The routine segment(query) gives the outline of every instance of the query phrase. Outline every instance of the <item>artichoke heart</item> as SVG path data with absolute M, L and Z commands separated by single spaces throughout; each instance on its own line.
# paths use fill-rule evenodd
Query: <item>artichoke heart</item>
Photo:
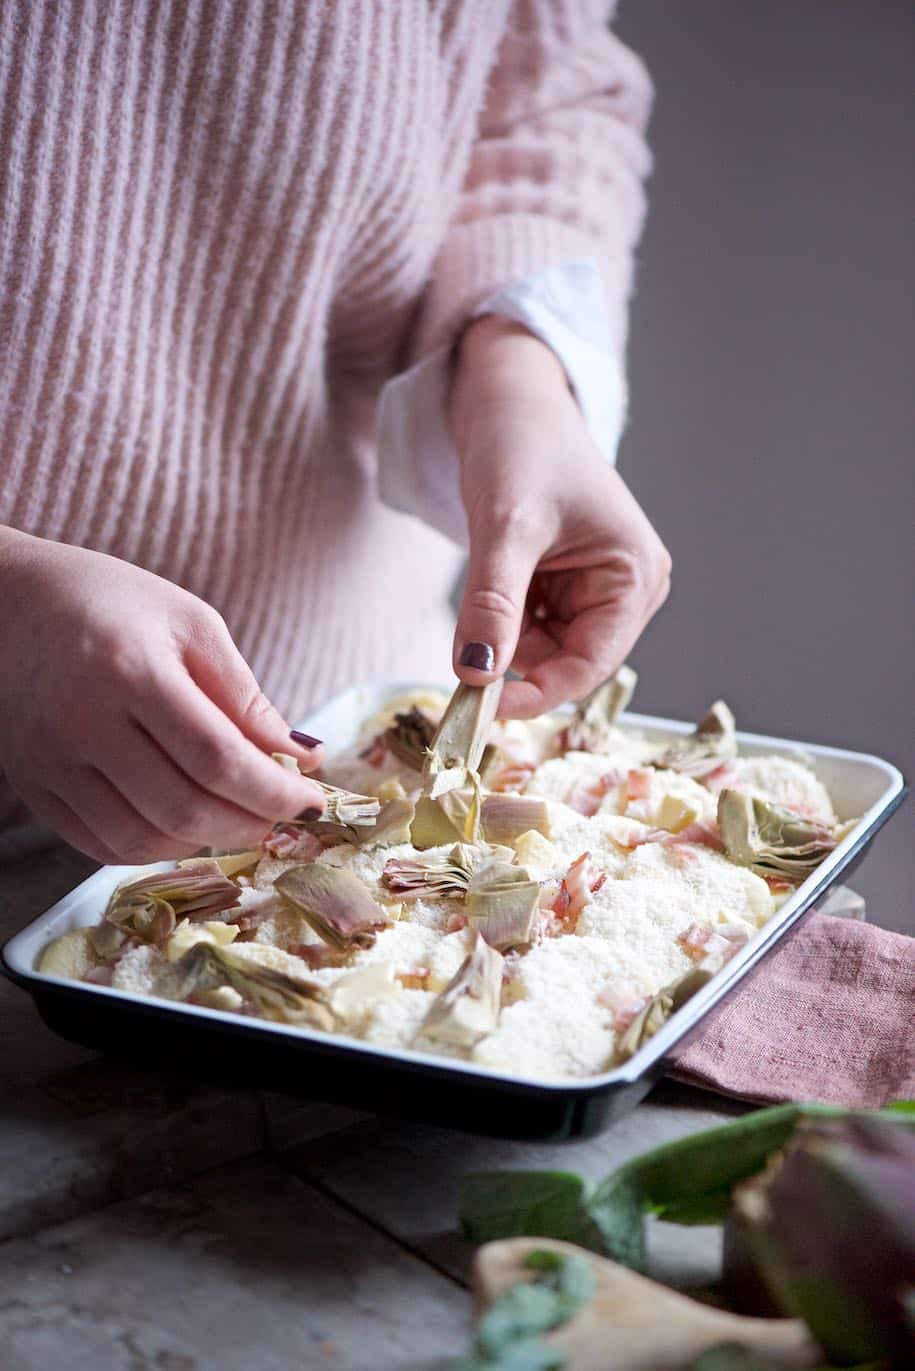
M 381 800 L 376 796 L 363 795 L 315 780 L 325 797 L 325 809 L 317 820 L 298 820 L 292 821 L 304 831 L 326 840 L 347 842 L 354 846 L 369 845 L 380 839 L 376 837 L 377 824 L 384 807 Z
M 400 761 L 417 771 L 421 771 L 436 730 L 433 721 L 420 709 L 413 704 L 408 712 L 397 712 L 394 717 L 394 723 L 384 732 L 383 737 L 389 751 Z
M 364 795 L 316 781 L 325 798 L 325 810 L 318 822 L 328 823 L 345 827 L 373 826 L 381 809 L 381 802 L 377 797 Z
M 387 862 L 382 875 L 382 882 L 385 887 L 407 899 L 424 897 L 439 898 L 462 896 L 476 883 L 478 878 L 497 871 L 526 875 L 510 864 L 513 854 L 510 848 L 482 846 L 456 843 L 445 853 L 438 851 L 418 853 L 415 857 L 392 858 Z
M 734 716 L 725 702 L 718 699 L 699 721 L 691 735 L 675 740 L 650 763 L 656 768 L 673 770 L 696 779 L 706 776 L 737 754 L 736 727 Z
M 511 847 L 482 845 L 470 851 L 475 853 L 473 873 L 468 888 L 468 892 L 479 892 L 484 890 L 502 888 L 530 882 L 531 878 L 528 872 L 523 868 L 514 864 L 514 854 Z
M 617 1064 L 627 1060 L 657 1033 L 671 1015 L 678 1010 L 704 985 L 710 980 L 713 973 L 709 969 L 696 967 L 688 971 L 665 987 L 648 1001 L 620 1038 L 617 1046 L 615 1060 Z
M 366 949 L 374 943 L 378 930 L 388 926 L 390 922 L 383 908 L 374 901 L 363 883 L 351 872 L 344 868 L 312 863 L 293 867 L 280 874 L 274 882 L 275 888 L 285 901 L 302 914 L 310 926 L 324 941 L 337 950 Z
M 879 1362 L 881 1366 L 912 1366 L 915 1334 L 911 1320 L 912 1294 L 915 1289 L 915 1134 L 905 1115 L 873 1117 L 864 1112 L 839 1118 L 802 1119 L 784 1149 L 773 1156 L 764 1171 L 738 1185 L 732 1197 L 735 1228 L 765 1283 L 783 1309 L 804 1319 L 832 1362 L 841 1365 Z
M 179 868 L 153 874 L 121 885 L 112 894 L 101 925 L 89 932 L 96 951 L 102 957 L 112 955 L 129 936 L 146 942 L 161 943 L 168 938 L 182 917 L 197 921 L 209 919 L 237 906 L 240 895 L 240 887 L 223 873 L 217 859 L 201 858 L 185 863 Z
M 275 1022 L 303 1025 L 329 1031 L 334 1028 L 334 1017 L 327 1003 L 323 989 L 318 984 L 240 959 L 233 954 L 231 948 L 201 942 L 193 945 L 176 962 L 168 964 L 158 972 L 153 987 L 153 994 L 169 999 L 185 1001 L 227 985 L 254 1005 L 260 1015 Z
M 481 808 L 481 828 L 485 842 L 512 846 L 522 834 L 534 830 L 548 838 L 551 832 L 548 803 L 543 798 L 534 796 L 521 796 L 509 794 L 493 794 L 485 796 Z
M 373 827 L 366 826 L 353 829 L 349 839 L 354 845 L 363 847 L 392 846 L 410 842 L 411 837 L 411 828 L 415 813 L 415 806 L 413 801 L 405 797 L 396 797 L 389 800 L 382 805 Z
M 577 704 L 574 718 L 561 735 L 563 750 L 584 751 L 598 753 L 605 749 L 620 714 L 626 709 L 632 698 L 638 681 L 638 674 L 627 665 L 623 663 L 612 677 Z
M 428 793 L 418 797 L 410 831 L 412 844 L 420 850 L 452 843 L 476 844 L 480 839 L 483 801 L 477 776 L 472 772 L 460 774 L 454 771 L 439 774 L 432 786 L 438 793 Z M 447 789 L 447 780 L 456 776 L 459 780 L 468 779 L 469 783 Z M 443 781 L 446 785 L 443 791 L 438 788 Z
M 354 836 L 360 828 L 374 825 L 381 809 L 381 801 L 375 796 L 364 795 L 322 782 L 312 777 L 308 777 L 323 793 L 325 807 L 319 819 L 301 824 L 308 831 L 340 836 L 356 842 L 358 838 Z M 274 752 L 272 757 L 288 770 L 300 772 L 299 764 L 292 755 Z
M 256 866 L 263 854 L 258 848 L 240 851 L 233 851 L 220 853 L 211 851 L 212 858 L 226 877 L 233 877 Z M 195 859 L 177 863 L 179 868 L 192 864 Z
M 465 901 L 470 926 L 481 935 L 490 946 L 502 952 L 530 945 L 532 940 L 534 924 L 541 892 L 540 884 L 529 879 L 527 872 L 520 868 L 508 867 L 512 878 L 498 877 L 487 882 L 472 883 Z
M 411 835 L 414 846 L 421 849 L 456 841 L 474 844 L 479 840 L 482 799 L 479 769 L 501 694 L 501 679 L 481 688 L 459 683 L 447 706 L 425 756 L 422 773 L 423 793 L 417 800 Z
M 503 956 L 477 934 L 472 950 L 450 982 L 432 1004 L 420 1028 L 420 1033 L 431 1039 L 466 1047 L 472 1046 L 497 1026 L 500 1006 L 502 974 L 504 962 Z
M 450 700 L 429 746 L 423 769 L 424 788 L 428 790 L 433 779 L 443 772 L 453 771 L 477 773 L 487 744 L 489 731 L 495 719 L 502 687 L 501 679 L 481 688 L 459 683 Z
M 476 850 L 469 845 L 457 843 L 446 853 L 437 852 L 421 853 L 415 857 L 392 858 L 386 863 L 382 876 L 382 883 L 388 889 L 406 898 L 445 898 L 462 895 L 466 892 L 474 867 Z
M 803 881 L 836 846 L 837 834 L 833 827 L 762 799 L 726 788 L 719 796 L 717 816 L 720 835 L 729 859 L 763 877 L 776 877 L 796 884 Z

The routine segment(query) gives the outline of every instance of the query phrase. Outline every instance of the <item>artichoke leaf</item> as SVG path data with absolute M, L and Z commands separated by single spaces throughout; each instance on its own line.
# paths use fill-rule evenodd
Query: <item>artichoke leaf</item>
M 355 830 L 374 825 L 382 806 L 381 800 L 376 796 L 365 795 L 323 782 L 301 770 L 296 759 L 289 754 L 275 752 L 271 755 L 284 768 L 305 775 L 320 789 L 324 798 L 325 807 L 319 819 L 312 821 L 293 821 L 308 831 L 320 835 L 325 834 L 339 837 L 356 842 Z
M 389 751 L 400 761 L 414 770 L 421 771 L 436 730 L 435 725 L 424 712 L 413 704 L 408 711 L 395 713 L 393 724 L 382 735 Z
M 531 944 L 540 895 L 540 884 L 525 878 L 527 873 L 512 867 L 522 879 L 515 882 L 469 889 L 465 903 L 470 927 L 480 934 L 490 946 L 501 952 Z
M 502 684 L 498 679 L 484 687 L 474 687 L 459 683 L 448 704 L 427 751 L 422 772 L 423 794 L 418 800 L 412 830 L 413 844 L 420 849 L 456 840 L 472 844 L 479 842 L 482 799 L 479 768 L 498 706 Z
M 319 822 L 340 825 L 346 827 L 370 826 L 374 824 L 381 809 L 381 801 L 375 796 L 364 795 L 318 781 L 315 781 L 325 798 L 325 809 Z
M 294 866 L 280 874 L 274 882 L 274 887 L 283 899 L 303 915 L 310 926 L 324 941 L 337 950 L 366 949 L 374 943 L 378 930 L 388 926 L 390 921 L 385 911 L 371 896 L 362 881 L 347 869 L 316 863 Z
M 420 853 L 414 857 L 392 858 L 386 863 L 382 876 L 382 884 L 394 893 L 410 898 L 425 896 L 440 898 L 465 895 L 474 867 L 475 850 L 468 845 L 457 843 L 446 853 L 438 852 Z
M 527 874 L 511 864 L 512 849 L 456 843 L 446 852 L 436 851 L 420 852 L 414 857 L 393 857 L 387 862 L 382 875 L 382 882 L 385 887 L 406 898 L 462 896 L 479 882 L 500 877 L 504 879 L 527 878 Z
M 374 826 L 353 828 L 348 839 L 353 845 L 365 847 L 384 846 L 388 847 L 410 842 L 411 838 L 411 828 L 415 814 L 415 803 L 406 797 L 398 797 L 387 801 L 381 807 Z
M 154 981 L 153 994 L 166 998 L 183 1001 L 224 986 L 230 986 L 245 1000 L 253 1004 L 261 1016 L 276 1022 L 303 1025 L 329 1031 L 334 1028 L 334 1019 L 321 986 L 304 978 L 293 977 L 271 968 L 255 965 L 235 956 L 230 948 L 202 942 L 193 945 L 179 959 L 160 970 Z
M 536 796 L 521 796 L 510 794 L 490 794 L 483 799 L 481 810 L 481 829 L 485 841 L 511 847 L 523 833 L 535 830 L 548 838 L 551 832 L 548 802 L 544 799 Z
M 466 1047 L 472 1046 L 497 1026 L 500 1007 L 503 957 L 477 933 L 471 952 L 452 979 L 434 1001 L 420 1027 L 420 1035 Z
M 165 872 L 159 872 L 122 884 L 112 893 L 100 927 L 93 931 L 93 943 L 100 956 L 110 956 L 126 938 L 131 936 L 150 943 L 162 942 L 171 934 L 180 919 L 205 920 L 234 908 L 239 903 L 240 887 L 223 873 L 216 858 L 198 858 Z M 120 938 L 108 931 L 111 926 L 119 932 Z
M 424 794 L 417 799 L 414 819 L 411 826 L 411 838 L 414 846 L 421 850 L 456 842 L 478 844 L 481 834 L 482 798 L 478 776 L 473 772 L 463 772 L 459 776 L 454 768 L 451 773 L 442 773 L 434 779 L 433 786 L 447 776 L 460 780 L 462 784 L 449 787 L 447 780 L 443 791 L 436 795 Z
M 512 849 L 498 846 L 475 848 L 478 855 L 467 891 L 478 893 L 488 890 L 506 889 L 521 884 L 531 884 L 530 873 L 524 868 L 514 864 Z
M 495 719 L 503 682 L 499 679 L 483 687 L 477 687 L 459 683 L 450 700 L 429 746 L 423 769 L 424 788 L 429 789 L 432 779 L 444 771 L 455 770 L 477 773 L 488 739 L 488 734 Z
M 777 877 L 797 884 L 803 881 L 837 845 L 837 833 L 834 827 L 786 808 L 738 791 L 726 789 L 719 794 L 717 816 L 720 835 L 729 859 L 763 877 Z
M 674 1012 L 678 1010 L 704 985 L 710 980 L 713 973 L 709 969 L 696 967 L 691 969 L 665 987 L 649 1000 L 619 1039 L 615 1056 L 615 1065 L 627 1060 L 656 1034 Z
M 460 842 L 463 836 L 462 832 L 445 812 L 440 803 L 423 794 L 416 799 L 414 816 L 410 826 L 410 840 L 416 849 L 423 850 Z
M 481 836 L 482 793 L 479 778 L 475 772 L 471 771 L 468 774 L 469 785 L 450 790 L 443 795 L 439 801 L 442 809 L 455 826 L 462 842 L 474 845 L 479 843 Z
M 563 750 L 598 752 L 605 750 L 611 740 L 611 734 L 616 725 L 619 715 L 626 709 L 632 698 L 638 681 L 638 674 L 626 664 L 622 664 L 614 675 L 576 705 L 574 718 L 562 733 Z
M 651 763 L 655 768 L 673 770 L 695 779 L 700 779 L 737 755 L 736 728 L 734 716 L 725 701 L 717 700 L 695 726 L 693 734 L 674 740 Z

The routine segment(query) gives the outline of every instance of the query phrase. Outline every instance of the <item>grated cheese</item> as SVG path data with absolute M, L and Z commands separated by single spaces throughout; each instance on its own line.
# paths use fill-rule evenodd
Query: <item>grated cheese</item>
M 733 788 L 751 793 L 770 801 L 832 823 L 837 819 L 826 788 L 810 769 L 799 761 L 777 756 L 768 756 L 759 758 L 738 758 L 731 764 L 734 774 Z
M 112 988 L 137 995 L 148 995 L 152 993 L 153 982 L 157 971 L 166 963 L 165 957 L 153 946 L 143 945 L 131 949 L 120 958 L 114 969 L 111 982 Z

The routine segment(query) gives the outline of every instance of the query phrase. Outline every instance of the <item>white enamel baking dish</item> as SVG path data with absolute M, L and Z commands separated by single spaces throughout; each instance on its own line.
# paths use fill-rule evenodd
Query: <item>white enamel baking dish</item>
M 35 963 L 46 944 L 69 929 L 96 923 L 114 885 L 143 868 L 105 866 L 7 942 L 1 953 L 4 972 L 33 995 L 46 1024 L 66 1038 L 137 1061 L 172 1064 L 224 1082 L 255 1083 L 375 1111 L 396 1114 L 496 1136 L 546 1140 L 593 1135 L 639 1101 L 662 1072 L 671 1049 L 692 1034 L 840 877 L 848 876 L 881 826 L 901 803 L 907 789 L 898 768 L 876 756 L 745 733 L 738 734 L 742 755 L 776 752 L 810 758 L 830 792 L 840 818 L 860 816 L 853 829 L 762 930 L 627 1063 L 599 1075 L 566 1082 L 539 1082 L 461 1061 L 378 1047 L 342 1036 L 322 1034 L 192 1006 L 134 996 L 110 988 L 71 982 L 36 972 Z M 394 683 L 349 688 L 299 724 L 301 728 L 325 740 L 329 754 L 354 742 L 365 719 L 414 685 Z M 622 720 L 659 741 L 691 731 L 693 724 L 628 713 Z

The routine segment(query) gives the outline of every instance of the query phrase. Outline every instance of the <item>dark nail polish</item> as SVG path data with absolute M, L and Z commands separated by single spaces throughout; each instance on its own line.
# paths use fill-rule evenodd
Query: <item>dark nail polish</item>
M 320 818 L 323 812 L 322 810 L 316 807 L 310 807 L 303 810 L 300 817 L 305 822 L 314 822 Z
M 483 642 L 469 642 L 463 649 L 460 659 L 460 664 L 484 672 L 491 672 L 494 668 L 494 652 L 492 646 Z
M 298 730 L 292 729 L 289 735 L 291 739 L 300 745 L 306 748 L 312 749 L 322 745 L 322 740 L 314 737 L 304 732 Z

